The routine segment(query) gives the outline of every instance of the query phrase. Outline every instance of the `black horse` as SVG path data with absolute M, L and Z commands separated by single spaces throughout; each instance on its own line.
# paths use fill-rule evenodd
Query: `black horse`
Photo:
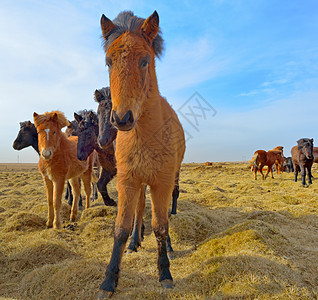
M 307 176 L 309 185 L 312 184 L 312 178 L 311 169 L 313 162 L 314 158 L 313 153 L 313 139 L 303 138 L 297 141 L 297 146 L 294 146 L 291 150 L 293 164 L 294 168 L 295 176 L 295 182 L 297 182 L 298 171 L 299 172 L 301 173 L 302 181 L 302 185 L 306 187 L 306 181 L 305 177 L 307 172 Z
M 107 149 L 102 149 L 98 144 L 98 131 L 99 133 L 98 119 L 96 113 L 92 111 L 84 110 L 78 113 L 74 113 L 74 117 L 76 121 L 78 126 L 76 132 L 77 137 L 78 135 L 77 154 L 77 158 L 80 160 L 86 160 L 91 153 L 95 150 L 97 153 L 98 162 L 102 168 L 101 174 L 97 183 L 97 187 L 102 196 L 105 205 L 110 206 L 117 206 L 116 202 L 108 195 L 107 189 L 107 185 L 110 181 L 116 174 L 117 170 L 116 169 L 115 153 L 113 145 L 111 143 Z M 114 140 L 116 136 L 112 139 Z
M 289 172 L 294 172 L 293 162 L 292 161 L 292 157 L 284 157 L 284 165 L 283 163 L 284 172 L 291 173 Z

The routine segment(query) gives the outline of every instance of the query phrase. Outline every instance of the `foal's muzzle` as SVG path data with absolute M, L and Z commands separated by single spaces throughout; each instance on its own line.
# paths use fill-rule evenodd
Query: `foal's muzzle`
M 53 151 L 50 149 L 44 149 L 41 154 L 44 159 L 47 160 L 51 159 L 53 155 Z
M 116 112 L 117 111 L 112 110 L 111 115 L 111 121 L 112 125 L 116 127 L 119 130 L 124 131 L 128 131 L 132 129 L 134 125 L 134 118 L 131 110 L 130 110 L 120 119 Z

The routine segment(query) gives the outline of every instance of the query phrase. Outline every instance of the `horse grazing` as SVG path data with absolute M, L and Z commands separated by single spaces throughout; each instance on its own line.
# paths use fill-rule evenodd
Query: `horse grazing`
M 252 158 L 249 162 L 253 165 L 254 177 L 256 181 L 257 179 L 257 172 L 258 170 L 261 174 L 263 180 L 267 178 L 267 177 L 270 171 L 271 172 L 271 176 L 274 180 L 273 174 L 273 170 L 272 168 L 276 161 L 282 166 L 283 164 L 283 156 L 281 152 L 282 151 L 278 151 L 270 150 L 267 152 L 263 150 L 257 150 L 254 154 Z M 268 167 L 265 177 L 262 171 L 264 166 Z
M 314 160 L 313 151 L 313 139 L 304 138 L 297 140 L 297 145 L 292 148 L 291 151 L 295 177 L 295 182 L 297 182 L 298 172 L 300 171 L 302 179 L 302 185 L 306 187 L 306 181 L 305 177 L 307 171 L 307 174 L 309 185 L 312 184 L 312 179 L 311 168 Z
M 27 147 L 32 146 L 37 153 L 39 154 L 38 143 L 38 135 L 35 127 L 33 123 L 29 121 L 23 121 L 25 122 L 20 122 L 20 129 L 16 138 L 13 144 L 13 148 L 16 150 L 21 150 Z
M 69 124 L 63 113 L 56 111 L 52 111 L 40 115 L 34 112 L 33 116 L 36 129 L 38 133 L 38 142 L 40 155 L 39 164 L 39 169 L 42 175 L 47 190 L 48 212 L 48 216 L 47 227 L 52 227 L 56 229 L 61 228 L 61 220 L 60 215 L 61 201 L 65 180 L 69 180 L 74 194 L 74 198 L 71 210 L 70 220 L 75 221 L 77 216 L 80 191 L 79 176 L 84 184 L 84 188 L 86 195 L 86 207 L 88 209 L 91 191 L 92 156 L 85 162 L 79 161 L 76 156 L 77 149 L 77 137 L 68 137 L 60 130 Z
M 106 276 L 100 287 L 102 297 L 112 295 L 118 283 L 121 259 L 132 226 L 133 216 L 139 199 L 144 193 L 144 185 L 150 185 L 152 205 L 152 227 L 157 240 L 159 280 L 164 288 L 173 288 L 173 282 L 169 267 L 169 260 L 167 254 L 168 218 L 168 210 L 170 199 L 185 151 L 185 143 L 184 132 L 176 114 L 168 103 L 159 93 L 155 67 L 155 56 L 160 56 L 163 48 L 163 41 L 159 28 L 159 17 L 156 11 L 146 19 L 138 18 L 131 12 L 121 12 L 113 22 L 102 15 L 101 24 L 104 40 L 104 47 L 106 54 L 106 63 L 109 69 L 110 87 L 112 98 L 111 122 L 118 130 L 116 144 L 118 207 L 118 212 L 115 225 L 114 243 L 111 259 L 106 271 Z
M 102 196 L 105 205 L 110 206 L 117 206 L 116 202 L 109 197 L 107 190 L 107 185 L 111 179 L 115 176 L 117 171 L 116 168 L 115 153 L 113 145 L 112 145 L 105 150 L 99 147 L 98 142 L 98 136 L 99 128 L 97 115 L 92 111 L 83 110 L 80 114 L 74 113 L 74 117 L 78 125 L 77 133 L 78 137 L 77 152 L 77 158 L 82 161 L 86 160 L 92 153 L 97 153 L 97 158 L 102 170 L 100 177 L 97 183 L 97 187 Z
M 207 162 L 206 161 L 205 166 L 212 166 L 213 165 L 212 162 Z

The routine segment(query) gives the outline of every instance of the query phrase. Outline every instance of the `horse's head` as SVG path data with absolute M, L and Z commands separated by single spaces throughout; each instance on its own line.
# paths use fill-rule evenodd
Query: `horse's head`
M 313 159 L 313 139 L 303 138 L 297 141 L 299 151 L 300 150 L 301 150 L 308 160 L 309 159 Z
M 110 118 L 111 117 L 112 105 L 110 91 L 109 87 L 98 90 L 95 91 L 95 101 L 98 102 L 97 117 L 98 117 L 99 127 L 98 142 L 101 147 L 104 148 L 106 147 L 115 140 L 117 134 L 117 130 L 112 124 Z
M 34 124 L 33 125 L 30 121 L 26 121 L 24 122 L 20 122 L 20 129 L 16 138 L 13 144 L 13 148 L 16 150 L 20 150 L 38 143 L 37 142 L 37 133 Z
M 64 114 L 58 111 L 53 111 L 51 112 L 40 115 L 34 112 L 33 116 L 34 118 L 34 122 L 38 135 L 38 140 L 39 152 L 42 158 L 46 160 L 52 159 L 54 154 L 59 147 L 60 143 L 61 136 L 62 134 L 61 129 L 69 124 L 68 120 L 65 118 Z
M 113 22 L 103 15 L 101 19 L 101 26 L 105 43 L 106 61 L 109 71 L 110 88 L 112 95 L 112 105 L 111 122 L 117 129 L 125 131 L 131 130 L 142 113 L 143 104 L 154 92 L 158 92 L 157 81 L 155 71 L 155 55 L 160 56 L 163 46 L 163 41 L 159 33 L 159 17 L 156 10 L 147 20 L 134 16 L 132 12 L 122 12 Z
M 89 111 L 84 110 L 80 114 L 74 113 L 74 117 L 78 125 L 77 134 L 78 138 L 77 151 L 77 158 L 80 160 L 86 160 L 88 157 L 94 150 L 97 146 L 98 126 L 98 122 L 97 115 L 93 111 Z
M 66 129 L 65 133 L 68 137 L 73 136 L 78 136 L 78 124 L 76 120 L 72 120 L 74 121 L 69 121 L 69 124 Z

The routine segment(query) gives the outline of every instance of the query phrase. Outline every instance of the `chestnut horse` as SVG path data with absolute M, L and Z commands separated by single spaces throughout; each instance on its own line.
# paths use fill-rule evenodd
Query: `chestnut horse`
M 91 180 L 93 156 L 84 162 L 78 160 L 76 156 L 77 148 L 77 136 L 68 137 L 60 130 L 69 124 L 63 113 L 57 111 L 53 111 L 40 115 L 34 112 L 33 116 L 36 129 L 38 133 L 38 143 L 40 155 L 39 164 L 39 169 L 42 175 L 47 190 L 48 212 L 48 220 L 46 225 L 55 229 L 61 228 L 61 219 L 60 217 L 61 201 L 65 180 L 69 180 L 74 194 L 74 198 L 72 206 L 70 220 L 75 221 L 77 216 L 80 191 L 79 177 L 84 182 L 84 188 L 86 196 L 86 208 L 89 208 L 89 203 L 91 191 Z
M 312 180 L 311 169 L 314 159 L 313 150 L 313 139 L 303 138 L 297 141 L 297 145 L 292 148 L 291 151 L 295 177 L 295 182 L 297 182 L 298 172 L 300 171 L 302 179 L 302 185 L 306 187 L 306 181 L 305 177 L 307 171 L 307 174 L 309 185 L 312 184 Z
M 276 159 L 275 164 L 276 173 L 279 174 L 282 172 L 283 172 L 284 168 L 283 163 L 281 166 L 278 160 L 277 161 Z M 281 146 L 277 146 L 271 150 L 269 151 L 280 151 L 282 154 L 283 156 L 283 148 L 285 147 Z
M 134 212 L 137 206 L 138 200 L 144 193 L 144 185 L 150 185 L 152 205 L 152 227 L 157 240 L 159 279 L 163 288 L 173 288 L 173 280 L 169 269 L 170 265 L 167 253 L 168 219 L 168 209 L 175 182 L 185 151 L 185 139 L 182 127 L 175 112 L 165 99 L 159 93 L 155 67 L 155 56 L 160 56 L 163 48 L 163 41 L 159 28 L 159 17 L 156 11 L 146 19 L 138 18 L 131 12 L 121 12 L 113 22 L 103 15 L 101 21 L 106 57 L 106 63 L 109 69 L 110 88 L 112 96 L 112 105 L 111 122 L 118 130 L 116 144 L 118 207 L 118 211 L 115 226 L 114 243 L 111 259 L 106 271 L 106 276 L 101 286 L 101 297 L 112 295 L 118 283 L 121 261 L 127 239 L 131 230 Z
M 249 162 L 253 164 L 253 168 L 255 180 L 257 180 L 257 171 L 261 172 L 262 178 L 263 180 L 267 178 L 267 177 L 270 171 L 271 172 L 271 176 L 274 180 L 272 166 L 274 165 L 276 161 L 280 164 L 279 165 L 283 166 L 283 163 L 284 159 L 282 154 L 281 151 L 278 151 L 270 150 L 267 152 L 263 150 L 257 150 L 254 154 L 252 158 Z M 264 166 L 268 167 L 265 177 L 262 171 Z

